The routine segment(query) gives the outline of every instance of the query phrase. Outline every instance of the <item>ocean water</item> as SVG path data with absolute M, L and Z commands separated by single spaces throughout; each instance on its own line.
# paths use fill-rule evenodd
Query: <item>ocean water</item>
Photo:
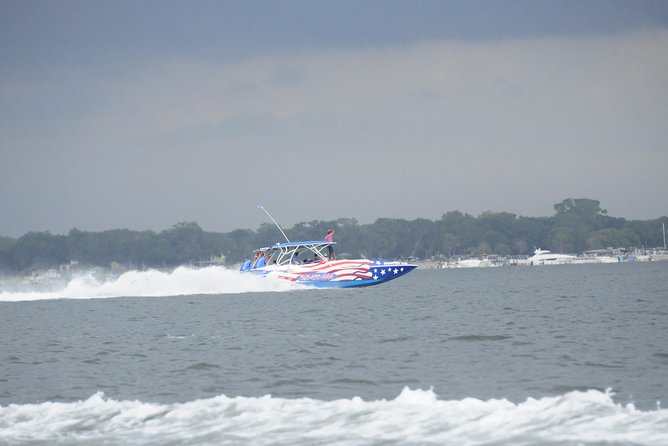
M 343 290 L 299 289 L 217 267 L 194 269 L 180 268 L 172 272 L 134 271 L 105 281 L 86 274 L 67 282 L 35 286 L 6 281 L 0 285 L 0 445 L 326 445 L 399 445 L 668 444 L 668 354 L 668 262 L 440 270 L 418 270 L 398 280 L 375 287 Z

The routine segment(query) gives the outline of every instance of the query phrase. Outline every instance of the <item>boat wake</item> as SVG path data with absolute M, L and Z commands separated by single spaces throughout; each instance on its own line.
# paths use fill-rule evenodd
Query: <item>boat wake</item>
M 466 444 L 470 445 L 485 444 L 638 444 L 651 445 L 668 444 L 668 409 L 640 411 L 631 404 L 624 405 L 613 402 L 612 393 L 593 390 L 571 392 L 561 396 L 527 400 L 518 404 L 503 400 L 480 400 L 472 398 L 449 401 L 440 400 L 431 390 L 405 390 L 394 400 L 365 401 L 359 398 L 324 401 L 309 398 L 285 399 L 266 396 L 258 398 L 218 396 L 184 403 L 160 404 L 108 399 L 100 392 L 84 401 L 0 406 L 0 444 L 119 444 L 130 445 L 153 444 L 259 444 L 285 445 L 306 444 Z
M 242 275 L 237 271 L 218 266 L 200 268 L 180 267 L 168 272 L 155 270 L 141 271 L 128 271 L 118 276 L 101 278 L 92 272 L 79 274 L 65 281 L 57 280 L 39 284 L 11 283 L 3 283 L 0 287 L 0 301 L 28 301 L 52 299 L 79 299 L 129 297 L 151 297 L 204 294 L 223 294 L 295 290 L 294 285 L 283 281 L 274 281 L 252 275 Z

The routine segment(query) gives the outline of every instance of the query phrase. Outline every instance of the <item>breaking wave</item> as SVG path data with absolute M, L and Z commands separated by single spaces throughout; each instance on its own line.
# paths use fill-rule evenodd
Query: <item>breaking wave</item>
M 221 294 L 295 290 L 294 285 L 287 282 L 270 280 L 250 274 L 241 274 L 237 271 L 217 266 L 202 268 L 179 267 L 172 271 L 166 272 L 156 270 L 140 271 L 129 271 L 115 277 L 101 278 L 91 272 L 76 275 L 64 282 L 54 279 L 48 283 L 34 284 L 12 284 L 0 286 L 0 301 L 26 301 L 52 299 L 75 299 L 108 298 L 132 296 L 149 297 L 206 294 Z
M 324 401 L 306 398 L 285 399 L 268 396 L 257 398 L 220 396 L 183 403 L 159 404 L 108 399 L 100 392 L 83 401 L 68 403 L 47 402 L 38 404 L 0 406 L 0 443 L 10 445 L 37 444 L 81 445 L 86 444 L 129 445 L 162 444 L 234 445 L 241 444 L 268 445 L 322 444 L 355 445 L 398 444 L 510 444 L 514 445 L 547 444 L 629 444 L 668 445 L 668 409 L 640 411 L 631 404 L 622 405 L 613 401 L 611 393 L 593 390 L 571 392 L 561 396 L 527 400 L 517 404 L 504 400 L 482 400 L 471 398 L 450 401 L 440 400 L 432 390 L 405 390 L 394 400 L 365 401 L 359 398 Z

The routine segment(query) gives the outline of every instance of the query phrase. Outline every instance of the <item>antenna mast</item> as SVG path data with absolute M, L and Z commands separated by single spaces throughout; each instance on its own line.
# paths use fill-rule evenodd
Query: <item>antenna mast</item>
M 288 243 L 290 243 L 290 241 L 284 232 L 275 220 L 263 206 L 259 205 L 257 205 L 257 208 L 261 209 L 266 213 L 276 226 L 279 230 Z

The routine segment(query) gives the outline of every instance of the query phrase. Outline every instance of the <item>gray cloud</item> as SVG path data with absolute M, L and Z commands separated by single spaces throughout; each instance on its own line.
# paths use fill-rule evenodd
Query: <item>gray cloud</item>
M 664 123 L 668 101 L 668 30 L 656 30 L 626 34 L 516 39 L 477 43 L 438 41 L 390 47 L 296 52 L 231 61 L 162 58 L 125 66 L 122 76 L 104 76 L 94 70 L 61 70 L 39 80 L 6 81 L 1 85 L 0 162 L 0 207 L 4 210 L 0 234 L 19 235 L 30 230 L 66 231 L 72 227 L 95 230 L 120 227 L 163 229 L 178 221 L 195 220 L 211 231 L 255 226 L 264 221 L 254 205 L 262 202 L 286 225 L 309 220 L 352 216 L 367 222 L 379 217 L 435 218 L 452 209 L 476 213 L 486 210 L 506 210 L 526 215 L 551 215 L 553 204 L 569 196 L 599 198 L 612 215 L 650 219 L 666 213 L 668 130 Z

